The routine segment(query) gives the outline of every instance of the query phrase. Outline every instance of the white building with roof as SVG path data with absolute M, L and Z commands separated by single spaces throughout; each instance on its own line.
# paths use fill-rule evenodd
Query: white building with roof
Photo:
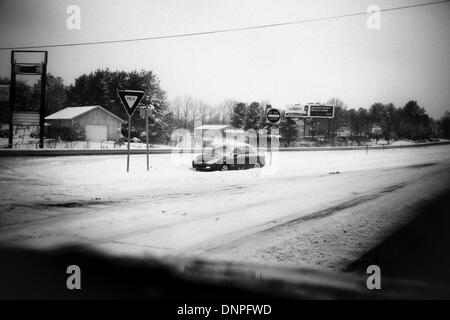
M 113 140 L 119 136 L 122 124 L 124 120 L 100 106 L 83 106 L 79 107 L 68 107 L 46 117 L 45 120 L 52 128 L 57 127 L 62 127 L 73 128 L 75 124 L 83 128 L 85 132 L 86 140 L 93 141 L 100 141 Z

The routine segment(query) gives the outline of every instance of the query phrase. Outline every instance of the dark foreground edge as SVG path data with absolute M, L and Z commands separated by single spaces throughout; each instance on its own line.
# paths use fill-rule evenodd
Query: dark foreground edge
M 343 274 L 309 269 L 194 259 L 167 258 L 161 259 L 150 256 L 140 257 L 131 257 L 108 255 L 88 247 L 78 246 L 68 246 L 47 250 L 0 246 L 0 299 L 137 299 L 175 301 L 226 301 L 231 300 L 253 301 L 313 299 L 450 299 L 450 255 L 450 231 L 450 216 L 447 211 L 450 206 L 450 191 L 418 208 L 416 218 L 353 264 Z M 367 278 L 366 267 L 374 263 L 380 267 L 382 278 L 382 290 L 369 290 L 366 284 Z M 67 268 L 72 265 L 80 266 L 81 289 L 68 290 L 66 283 L 71 273 L 67 273 Z

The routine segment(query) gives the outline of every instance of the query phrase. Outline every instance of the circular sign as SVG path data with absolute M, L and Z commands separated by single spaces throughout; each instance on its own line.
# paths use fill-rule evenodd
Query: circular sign
M 266 114 L 267 120 L 268 122 L 273 123 L 277 123 L 280 121 L 281 115 L 280 111 L 278 109 L 272 108 L 267 111 L 267 116 Z

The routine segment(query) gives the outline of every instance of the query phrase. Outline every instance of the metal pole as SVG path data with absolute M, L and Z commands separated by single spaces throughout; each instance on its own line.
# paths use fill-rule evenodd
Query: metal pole
M 271 125 L 270 130 L 270 165 L 272 165 L 272 146 L 273 148 L 272 143 L 272 131 L 273 125 Z
M 306 134 L 306 119 L 308 118 L 305 118 L 303 124 L 303 140 L 305 140 Z
M 146 151 L 147 149 L 146 153 L 147 169 L 147 171 L 149 171 L 149 134 L 148 117 L 148 109 L 149 107 L 147 105 L 146 110 Z
M 130 152 L 130 140 L 131 124 L 131 117 L 129 114 L 128 119 L 128 142 L 127 163 L 127 172 L 129 172 L 129 168 Z
M 11 56 L 11 71 L 10 92 L 10 96 L 9 101 L 10 105 L 9 126 L 9 132 L 8 147 L 11 148 L 13 147 L 13 115 L 15 102 L 16 80 L 15 67 L 15 63 L 13 60 L 14 53 L 12 51 Z
M 42 64 L 41 85 L 41 92 L 40 119 L 40 128 L 39 143 L 41 150 L 44 146 L 44 137 L 45 131 L 44 133 L 45 125 L 45 120 L 46 104 L 45 106 L 46 98 L 46 68 L 47 66 L 46 61 Z
M 330 143 L 331 135 L 330 136 L 331 124 L 331 119 L 328 119 L 328 143 Z

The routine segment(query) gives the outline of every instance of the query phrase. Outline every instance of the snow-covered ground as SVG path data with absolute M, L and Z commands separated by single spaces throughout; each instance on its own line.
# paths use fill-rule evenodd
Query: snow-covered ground
M 216 259 L 277 263 L 331 269 L 338 269 L 357 258 L 412 217 L 412 208 L 422 201 L 429 199 L 449 187 L 450 145 L 403 149 L 369 150 L 368 155 L 364 150 L 299 152 L 281 152 L 272 154 L 272 164 L 262 169 L 222 172 L 198 172 L 191 170 L 192 154 L 172 154 L 150 155 L 150 171 L 146 171 L 145 155 L 131 155 L 130 172 L 126 173 L 126 156 L 82 156 L 27 158 L 0 158 L 0 241 L 31 246 L 52 246 L 70 242 L 94 245 L 109 252 L 124 254 L 147 254 L 181 256 L 197 256 Z

